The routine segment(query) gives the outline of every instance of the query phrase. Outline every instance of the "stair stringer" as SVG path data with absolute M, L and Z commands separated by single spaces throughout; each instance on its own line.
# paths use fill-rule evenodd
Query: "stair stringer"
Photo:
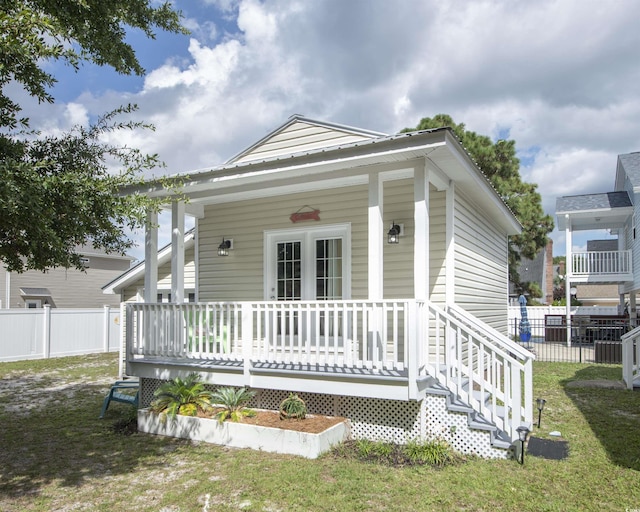
M 439 383 L 434 383 L 426 391 L 427 402 L 431 402 L 436 408 L 435 417 L 427 420 L 434 427 L 438 417 L 444 418 L 439 422 L 443 424 L 439 429 L 457 432 L 460 427 L 462 433 L 456 444 L 476 446 L 478 450 L 477 454 L 486 458 L 507 458 L 511 456 L 512 443 L 508 436 L 493 423 L 485 418 L 469 405 L 463 402 L 450 390 Z M 469 451 L 457 448 L 463 453 L 469 453 Z M 438 397 L 438 401 L 428 400 Z

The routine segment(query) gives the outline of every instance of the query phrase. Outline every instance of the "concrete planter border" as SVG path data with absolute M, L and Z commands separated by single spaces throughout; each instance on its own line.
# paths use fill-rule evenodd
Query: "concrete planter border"
M 168 436 L 240 448 L 249 448 L 274 453 L 297 455 L 312 459 L 329 450 L 335 445 L 349 438 L 350 428 L 347 421 L 337 424 L 318 434 L 225 421 L 221 423 L 213 419 L 177 415 L 175 419 L 168 418 L 163 422 L 158 414 L 151 412 L 147 409 L 139 409 L 138 414 L 138 430 L 145 433 Z

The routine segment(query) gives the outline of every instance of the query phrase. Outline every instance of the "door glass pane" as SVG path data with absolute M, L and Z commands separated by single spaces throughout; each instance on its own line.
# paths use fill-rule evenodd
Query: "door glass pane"
M 294 242 L 279 242 L 277 245 L 277 300 L 301 300 L 301 263 L 300 259 L 301 249 L 300 251 L 301 242 L 298 241 Z
M 316 300 L 337 300 L 342 299 L 342 239 L 318 239 L 316 243 Z

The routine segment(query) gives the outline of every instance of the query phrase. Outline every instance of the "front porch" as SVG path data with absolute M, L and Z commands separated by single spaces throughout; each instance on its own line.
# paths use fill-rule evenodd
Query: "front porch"
M 128 304 L 126 320 L 127 373 L 143 378 L 164 380 L 197 372 L 207 383 L 266 389 L 415 402 L 432 392 L 451 395 L 451 402 L 473 411 L 477 421 L 493 425 L 512 440 L 518 438 L 515 429 L 522 424 L 532 424 L 532 354 L 455 306 L 445 310 L 425 301 L 406 299 L 377 301 L 277 301 L 187 304 Z

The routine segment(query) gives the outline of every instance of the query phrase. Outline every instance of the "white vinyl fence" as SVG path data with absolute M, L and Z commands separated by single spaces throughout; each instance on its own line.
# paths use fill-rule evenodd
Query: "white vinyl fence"
M 619 314 L 618 306 L 572 306 L 570 309 L 571 315 L 586 316 L 597 315 L 606 316 L 614 316 Z M 566 306 L 527 306 L 527 314 L 529 320 L 544 320 L 546 315 L 555 315 L 562 316 L 566 315 Z M 510 305 L 508 309 L 508 317 L 510 321 L 521 318 L 521 307 L 517 305 Z
M 96 309 L 59 309 L 46 306 L 41 309 L 12 309 L 0 310 L 0 361 L 10 361 L 68 356 L 102 352 L 120 351 L 121 309 L 107 307 Z

